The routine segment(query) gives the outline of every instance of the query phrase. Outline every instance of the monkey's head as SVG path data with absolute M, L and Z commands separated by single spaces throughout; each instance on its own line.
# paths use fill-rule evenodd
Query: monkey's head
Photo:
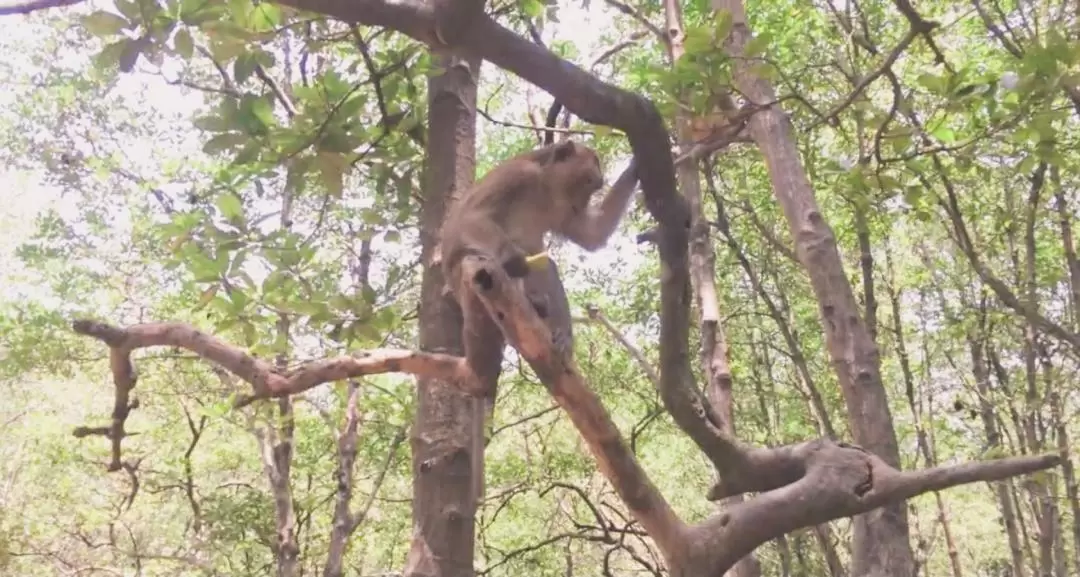
M 550 189 L 563 191 L 565 200 L 575 208 L 583 208 L 588 202 L 592 194 L 601 189 L 604 183 L 604 176 L 601 169 L 598 155 L 592 148 L 568 139 L 562 142 L 540 149 L 539 162 L 547 168 L 545 177 L 548 181 Z

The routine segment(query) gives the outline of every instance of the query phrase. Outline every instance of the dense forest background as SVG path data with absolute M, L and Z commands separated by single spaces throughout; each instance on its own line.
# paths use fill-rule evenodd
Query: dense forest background
M 264 575 L 281 569 L 277 530 L 290 519 L 298 551 L 294 574 L 323 573 L 339 540 L 334 533 L 343 474 L 352 483 L 344 574 L 369 576 L 401 573 L 412 537 L 413 471 L 408 437 L 417 411 L 415 378 L 391 373 L 324 385 L 292 398 L 286 423 L 274 411 L 229 406 L 244 383 L 189 351 L 169 347 L 137 350 L 138 381 L 120 471 L 105 471 L 112 458 L 109 440 L 81 429 L 109 423 L 114 391 L 106 346 L 71 331 L 71 319 L 90 317 L 118 326 L 157 321 L 184 321 L 264 359 L 287 357 L 289 367 L 370 347 L 415 348 L 423 262 L 419 255 L 428 81 L 440 68 L 421 44 L 401 34 L 256 1 L 97 1 L 0 19 L 0 232 L 0 575 Z M 1024 477 L 925 494 L 906 502 L 915 572 L 927 576 L 1073 576 L 1080 572 L 1080 505 L 1069 440 L 1080 434 L 1080 272 L 1073 230 L 1080 215 L 1080 5 L 1070 2 L 983 0 L 919 3 L 919 14 L 937 27 L 918 30 L 904 1 L 747 2 L 756 72 L 774 84 L 823 216 L 831 226 L 866 329 L 875 341 L 903 470 L 1051 451 L 1062 454 L 1063 466 Z M 715 293 L 738 438 L 756 446 L 778 446 L 820 437 L 851 438 L 850 415 L 828 351 L 818 305 L 759 148 L 734 126 L 744 120 L 727 104 L 736 67 L 720 46 L 732 22 L 703 0 L 682 3 L 685 54 L 673 63 L 663 2 L 521 0 L 490 3 L 496 21 L 613 84 L 652 99 L 700 172 L 701 213 L 715 257 Z M 486 575 L 655 575 L 663 571 L 664 559 L 601 474 L 575 428 L 525 363 L 509 348 L 485 459 L 485 494 L 476 514 L 476 573 Z M 704 497 L 717 478 L 710 461 L 671 419 L 657 390 L 661 261 L 648 237 L 656 222 L 637 201 L 614 239 L 594 254 L 557 240 L 552 247 L 574 309 L 577 363 L 657 488 L 687 521 L 702 520 L 717 509 Z M 478 76 L 476 174 L 538 143 L 552 96 L 486 61 Z M 854 524 L 842 519 L 779 536 L 754 551 L 759 575 L 848 575 Z M 599 150 L 610 182 L 631 159 L 625 136 L 615 129 L 587 123 L 563 110 L 556 124 Z M 696 324 L 691 339 L 695 373 L 702 377 L 701 334 Z M 129 22 L 166 21 L 184 15 L 142 37 Z

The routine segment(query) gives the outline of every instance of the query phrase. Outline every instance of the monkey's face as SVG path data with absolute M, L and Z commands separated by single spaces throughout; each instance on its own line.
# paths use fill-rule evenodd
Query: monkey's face
M 566 198 L 575 206 L 581 203 L 587 204 L 591 195 L 603 187 L 603 175 L 600 165 L 599 158 L 595 151 L 589 147 L 568 140 L 559 144 L 554 151 L 550 164 L 552 177 L 556 180 L 559 188 L 565 191 Z

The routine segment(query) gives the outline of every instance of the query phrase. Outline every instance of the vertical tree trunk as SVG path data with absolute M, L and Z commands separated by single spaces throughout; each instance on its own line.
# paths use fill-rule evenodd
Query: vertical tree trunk
M 1032 455 L 1041 452 L 1045 446 L 1046 433 L 1042 412 L 1045 398 L 1038 386 L 1037 346 L 1038 329 L 1030 320 L 1024 323 L 1023 353 L 1025 372 L 1025 409 L 1023 421 L 1024 435 L 1028 450 Z M 1049 472 L 1042 480 L 1028 479 L 1025 484 L 1029 492 L 1038 531 L 1039 561 L 1040 574 L 1044 577 L 1053 575 L 1057 509 L 1051 498 L 1049 485 L 1056 482 L 1056 476 Z M 1048 164 L 1040 163 L 1033 173 L 1031 179 L 1031 187 L 1027 200 L 1023 241 L 1024 261 L 1021 283 L 1024 288 L 1024 299 L 1029 310 L 1038 312 L 1035 226 Z
M 273 496 L 275 516 L 276 541 L 272 548 L 275 557 L 277 577 L 293 577 L 298 574 L 299 556 L 300 550 L 297 535 L 295 503 L 291 494 L 291 468 L 295 436 L 295 429 L 293 403 L 289 396 L 277 400 L 278 417 L 263 428 L 259 441 L 264 469 Z M 286 227 L 292 218 L 293 190 L 286 187 L 283 195 L 279 220 L 282 227 Z M 276 325 L 277 336 L 281 343 L 289 343 L 290 321 L 286 315 L 280 313 Z M 275 357 L 275 365 L 279 371 L 286 372 L 289 364 L 289 350 L 282 350 Z
M 1066 201 L 1065 192 L 1060 180 L 1059 168 L 1052 166 L 1050 172 L 1055 194 L 1055 202 L 1064 253 L 1069 276 L 1071 313 L 1074 330 L 1080 329 L 1080 265 L 1073 239 L 1072 218 Z M 1071 460 L 1071 450 L 1065 422 L 1061 415 L 1055 419 L 1057 430 L 1057 444 L 1062 457 L 1062 473 L 1065 484 L 1066 494 L 1072 519 L 1073 564 L 1080 572 L 1080 492 L 1074 467 Z M 1052 407 L 1058 411 L 1062 411 L 1060 395 L 1055 391 L 1051 398 Z
M 932 430 L 928 432 L 925 426 L 920 404 L 916 400 L 915 393 L 916 389 L 915 380 L 906 343 L 901 316 L 901 291 L 894 288 L 890 281 L 886 286 L 886 291 L 889 296 L 893 334 L 909 407 L 916 427 L 918 446 L 928 467 L 937 466 L 933 442 Z M 938 519 L 942 528 L 953 575 L 953 577 L 962 577 L 962 570 L 957 546 L 953 537 L 946 506 L 940 492 L 934 492 L 938 514 Z M 893 271 L 890 253 L 886 252 L 886 266 L 891 280 Z M 931 381 L 928 364 L 924 371 L 926 381 Z M 920 291 L 920 302 L 924 301 L 926 292 Z M 932 413 L 927 419 L 933 424 Z M 924 353 L 923 358 L 928 358 Z
M 413 536 L 404 571 L 406 577 L 470 577 L 474 576 L 475 519 L 483 470 L 483 403 L 459 392 L 450 384 L 437 379 L 421 378 L 418 382 L 417 413 L 411 436 L 413 455 Z M 419 329 L 420 350 L 463 355 L 461 313 L 451 299 L 443 296 L 444 281 L 439 267 L 428 266 L 448 203 L 473 183 L 475 175 L 475 114 L 479 60 L 468 61 L 437 55 L 435 65 L 444 67 L 442 74 L 431 78 L 428 85 L 429 121 L 426 176 L 421 226 L 423 274 Z
M 762 152 L 776 197 L 783 210 L 801 262 L 807 271 L 819 305 L 829 353 L 843 393 L 855 442 L 876 454 L 892 467 L 901 468 L 898 446 L 890 410 L 881 377 L 879 351 L 860 316 L 851 285 L 845 273 L 833 233 L 821 213 L 797 149 L 790 120 L 776 102 L 775 89 L 753 71 L 758 61 L 743 57 L 744 47 L 751 37 L 741 0 L 718 0 L 717 5 L 731 12 L 733 25 L 724 49 L 733 57 L 736 88 L 754 105 L 765 107 L 753 114 L 749 122 L 751 135 Z M 852 574 L 862 577 L 911 577 L 914 563 L 910 545 L 906 504 L 896 503 L 853 518 L 854 531 Z
M 990 378 L 980 337 L 968 336 L 968 342 L 972 367 L 979 399 L 979 411 L 987 441 L 988 448 L 1000 450 L 1002 445 L 1001 436 L 998 429 L 994 408 L 990 401 Z M 1026 577 L 1027 573 L 1025 564 L 1021 537 L 1009 487 L 1010 481 L 998 481 L 992 484 L 1000 505 L 1010 551 L 1012 572 L 1012 577 Z

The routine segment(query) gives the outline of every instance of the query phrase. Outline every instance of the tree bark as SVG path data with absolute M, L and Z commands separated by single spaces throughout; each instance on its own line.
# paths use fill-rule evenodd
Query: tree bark
M 413 536 L 404 571 L 405 577 L 470 577 L 474 576 L 475 520 L 483 477 L 484 416 L 483 401 L 464 394 L 450 382 L 435 378 L 418 378 L 417 413 L 411 436 L 413 455 Z M 423 274 L 419 329 L 419 347 L 424 351 L 463 355 L 461 314 L 455 302 L 443 295 L 444 280 L 440 266 L 428 266 L 448 203 L 473 183 L 475 175 L 475 113 L 479 59 L 465 60 L 454 57 L 435 56 L 436 65 L 445 67 L 442 73 L 428 80 L 429 130 L 427 141 L 427 168 L 421 224 Z
M 900 468 L 899 452 L 890 410 L 881 377 L 879 351 L 860 315 L 851 285 L 845 273 L 832 231 L 822 215 L 798 153 L 790 120 L 777 103 L 773 86 L 753 71 L 757 59 L 743 57 L 743 50 L 751 35 L 742 2 L 738 0 L 719 0 L 718 5 L 731 12 L 733 25 L 724 49 L 735 59 L 735 86 L 753 105 L 764 107 L 751 116 L 749 123 L 750 133 L 764 157 L 776 197 L 784 212 L 800 261 L 806 269 L 819 304 L 828 349 L 844 395 L 855 442 L 875 454 L 892 467 Z M 865 577 L 910 576 L 915 565 L 910 545 L 906 504 L 894 503 L 854 518 L 854 534 L 852 574 Z

